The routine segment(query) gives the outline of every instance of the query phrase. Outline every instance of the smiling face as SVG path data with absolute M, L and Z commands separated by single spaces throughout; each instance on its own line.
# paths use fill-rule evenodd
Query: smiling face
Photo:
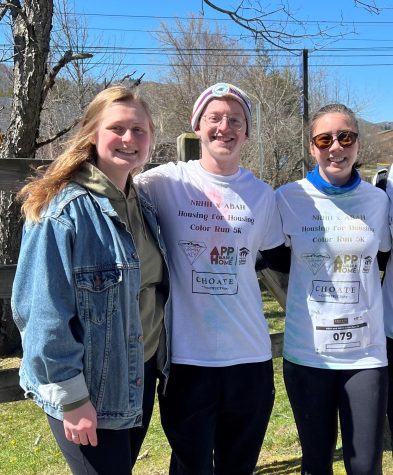
M 359 143 L 357 139 L 350 147 L 343 148 L 336 138 L 330 147 L 325 149 L 319 149 L 311 141 L 310 148 L 311 154 L 315 159 L 319 165 L 319 171 L 321 176 L 328 182 L 334 185 L 344 185 L 350 179 L 352 172 L 352 168 L 356 160 L 359 147 Z M 350 131 L 357 132 L 356 126 L 348 115 L 337 112 L 323 114 L 316 122 L 312 131 L 313 138 L 318 134 L 325 133 L 333 134 L 335 138 L 340 131 Z
M 237 100 L 226 98 L 219 99 L 212 99 L 207 105 L 201 116 L 198 128 L 195 132 L 201 141 L 202 154 L 201 159 L 201 165 L 209 172 L 221 175 L 231 175 L 237 172 L 240 161 L 240 149 L 247 139 L 246 132 L 246 122 L 243 108 Z M 244 123 L 242 129 L 238 131 L 230 128 L 228 120 L 226 117 L 217 125 L 212 126 L 207 123 L 203 116 L 216 115 L 220 117 L 227 116 L 233 118 L 238 118 Z
M 148 116 L 142 105 L 137 102 L 131 101 L 125 101 L 123 102 L 114 102 L 103 111 L 98 127 L 91 141 L 96 146 L 97 156 L 96 166 L 117 186 L 123 190 L 130 172 L 144 165 L 149 158 L 152 136 Z

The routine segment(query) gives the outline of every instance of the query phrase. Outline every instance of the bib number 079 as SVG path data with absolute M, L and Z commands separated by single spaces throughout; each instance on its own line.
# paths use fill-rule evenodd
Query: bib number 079
M 350 331 L 346 332 L 335 332 L 333 335 L 333 339 L 336 341 L 348 341 L 352 339 L 352 332 L 348 332 Z

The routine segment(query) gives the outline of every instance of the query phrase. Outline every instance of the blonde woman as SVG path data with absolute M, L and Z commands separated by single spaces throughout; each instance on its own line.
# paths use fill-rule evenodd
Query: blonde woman
M 23 356 L 19 382 L 29 396 L 46 412 L 51 429 L 73 473 L 78 474 L 129 474 L 135 461 L 149 422 L 154 401 L 157 361 L 161 362 L 162 375 L 167 374 L 167 344 L 162 345 L 163 353 L 158 355 L 159 339 L 166 336 L 164 324 L 168 294 L 165 255 L 153 209 L 143 197 L 138 196 L 132 181 L 132 174 L 146 163 L 153 145 L 154 127 L 147 104 L 124 86 L 112 86 L 98 94 L 87 108 L 78 130 L 65 152 L 52 163 L 45 172 L 21 190 L 22 211 L 26 219 L 12 297 L 13 316 L 22 336 Z

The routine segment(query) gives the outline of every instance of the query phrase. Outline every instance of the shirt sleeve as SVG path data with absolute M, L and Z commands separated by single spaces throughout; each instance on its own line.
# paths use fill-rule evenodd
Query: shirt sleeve
M 165 181 L 170 175 L 171 166 L 175 166 L 172 162 L 167 164 L 158 166 L 149 170 L 136 175 L 133 177 L 133 181 L 139 192 L 143 195 L 158 209 L 160 192 L 160 187 L 165 185 Z M 172 173 L 174 170 L 172 168 Z
M 269 186 L 269 191 L 266 195 L 266 199 L 264 204 L 258 212 L 266 214 L 265 225 L 263 231 L 263 239 L 259 248 L 261 251 L 279 246 L 285 242 L 285 237 L 283 233 L 282 222 L 278 209 L 275 195 L 272 189 Z

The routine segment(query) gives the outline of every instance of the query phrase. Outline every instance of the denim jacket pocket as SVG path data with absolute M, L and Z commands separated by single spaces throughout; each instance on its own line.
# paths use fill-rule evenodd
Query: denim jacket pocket
M 103 323 L 107 320 L 108 316 L 112 315 L 115 310 L 119 285 L 122 279 L 122 275 L 120 270 L 116 268 L 102 270 L 100 269 L 90 271 L 80 271 L 75 274 L 77 293 L 78 305 L 81 317 L 99 325 Z

